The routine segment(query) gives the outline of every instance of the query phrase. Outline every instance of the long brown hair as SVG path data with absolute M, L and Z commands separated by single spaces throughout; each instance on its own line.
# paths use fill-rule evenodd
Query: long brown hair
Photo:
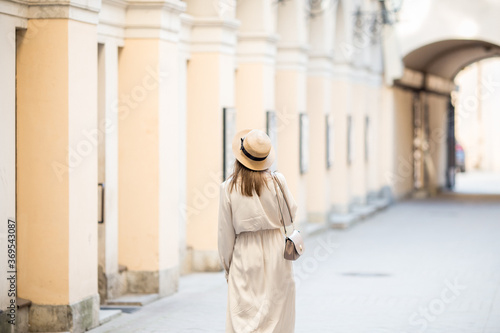
M 245 196 L 253 196 L 254 191 L 259 196 L 260 196 L 263 186 L 269 187 L 268 186 L 266 179 L 267 174 L 269 174 L 269 170 L 256 171 L 249 169 L 242 164 L 237 160 L 235 160 L 234 168 L 233 172 L 231 176 L 230 185 L 230 193 L 235 188 L 241 192 Z

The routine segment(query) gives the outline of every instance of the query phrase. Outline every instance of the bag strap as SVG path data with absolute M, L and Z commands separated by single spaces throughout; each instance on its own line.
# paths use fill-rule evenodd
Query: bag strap
M 276 175 L 273 173 L 275 179 L 280 189 L 289 213 L 290 218 L 291 222 L 292 225 L 293 223 L 293 219 L 290 208 L 288 201 L 288 200 L 283 189 L 283 186 Z
M 278 206 L 281 218 L 281 221 L 283 225 L 284 229 L 285 236 L 287 235 L 286 232 L 286 226 L 285 224 L 280 202 L 278 192 L 277 179 L 276 181 L 274 173 L 271 174 L 273 181 L 273 182 L 275 189 L 277 201 Z
M 281 219 L 284 228 L 285 234 L 286 235 L 287 235 L 285 222 L 281 208 L 281 205 L 279 199 L 278 191 L 278 187 L 279 187 L 288 210 L 291 222 L 291 225 L 293 225 L 293 219 L 288 202 L 288 201 L 283 190 L 283 186 L 282 185 L 275 173 L 273 171 L 272 176 L 274 185 L 277 198 L 278 206 L 280 211 Z

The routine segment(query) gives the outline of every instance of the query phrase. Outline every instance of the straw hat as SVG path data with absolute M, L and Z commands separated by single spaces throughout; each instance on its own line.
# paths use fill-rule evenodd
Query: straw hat
M 249 169 L 256 171 L 261 171 L 269 168 L 275 160 L 275 152 L 272 146 L 269 136 L 263 131 L 255 129 L 253 130 L 247 129 L 237 133 L 233 140 L 232 145 L 233 154 L 239 162 Z

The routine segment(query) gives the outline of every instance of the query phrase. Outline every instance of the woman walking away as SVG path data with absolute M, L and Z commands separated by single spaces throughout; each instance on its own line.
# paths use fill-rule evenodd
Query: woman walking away
M 274 161 L 275 153 L 267 134 L 259 130 L 245 130 L 238 133 L 233 141 L 232 149 L 236 158 L 233 174 L 221 184 L 218 227 L 218 251 L 228 285 L 228 292 L 226 324 L 226 332 L 293 333 L 295 324 L 295 282 L 293 276 L 292 262 L 283 258 L 285 245 L 282 223 L 280 219 L 280 207 L 277 200 L 277 190 L 273 183 L 272 173 L 268 169 Z M 283 194 L 287 197 L 292 219 L 295 217 L 297 206 L 288 188 L 284 176 L 276 172 L 275 174 L 283 187 Z M 287 225 L 286 233 L 291 234 L 294 225 Z

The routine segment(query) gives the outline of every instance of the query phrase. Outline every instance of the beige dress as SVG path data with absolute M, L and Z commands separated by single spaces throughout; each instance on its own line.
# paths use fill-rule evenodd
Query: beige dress
M 268 178 L 268 188 L 264 187 L 260 197 L 256 195 L 249 197 L 243 196 L 239 190 L 229 191 L 229 179 L 221 184 L 218 229 L 218 248 L 221 262 L 225 270 L 225 274 L 228 284 L 228 291 L 226 325 L 226 332 L 244 333 L 249 332 L 263 332 L 290 333 L 294 332 L 295 320 L 295 285 L 292 262 L 284 259 L 284 238 L 283 227 L 280 221 L 275 189 L 272 179 Z M 287 186 L 283 175 L 277 173 L 287 196 L 293 216 L 295 217 L 297 206 Z M 289 221 L 287 212 L 283 211 L 285 221 Z M 288 233 L 294 226 L 287 226 Z

